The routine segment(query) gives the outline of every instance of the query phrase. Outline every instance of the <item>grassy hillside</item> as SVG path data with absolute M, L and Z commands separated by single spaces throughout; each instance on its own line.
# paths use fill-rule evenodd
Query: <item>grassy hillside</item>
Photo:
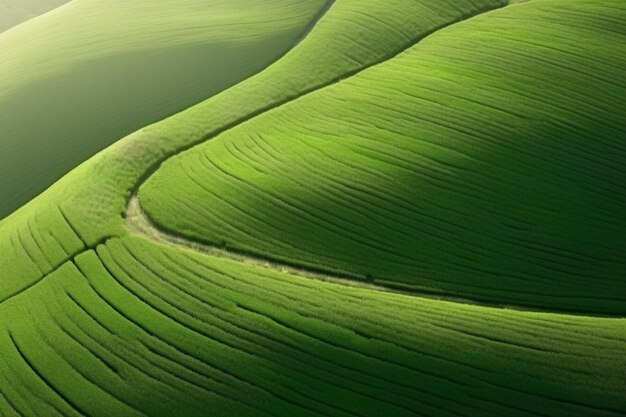
M 139 192 L 142 205 L 156 224 L 177 234 L 296 264 L 433 291 L 514 304 L 597 312 L 626 313 L 626 195 L 621 191 L 626 183 L 626 118 L 626 30 L 626 7 L 623 3 L 550 1 L 507 8 L 440 30 L 396 58 L 255 118 L 167 162 Z
M 267 68 L 218 94 L 207 87 L 205 102 L 123 138 L 70 172 L 52 187 L 0 223 L 0 381 L 0 415 L 15 416 L 445 416 L 620 416 L 626 414 L 626 335 L 620 259 L 612 258 L 620 246 L 622 196 L 616 192 L 623 175 L 622 52 L 624 8 L 618 0 L 537 0 L 511 5 L 495 0 L 337 0 L 327 8 L 294 1 L 290 12 L 301 17 L 306 35 Z M 233 2 L 233 24 L 246 21 L 249 10 Z M 412 295 L 394 293 L 389 284 L 411 284 Z M 582 218 L 603 237 L 596 238 L 578 223 Z M 579 310 L 593 310 L 610 317 L 585 317 Z M 223 57 L 237 53 L 237 43 L 224 47 Z M 578 269 L 571 266 L 574 246 L 581 261 Z M 588 250 L 589 241 L 600 248 L 612 244 L 613 250 Z M 566 300 L 571 294 L 581 297 L 577 308 Z M 579 311 L 556 314 L 545 310 L 565 308 Z M 545 237 L 554 238 L 557 246 L 545 247 Z M 476 298 L 504 309 L 468 301 Z M 434 291 L 447 300 L 427 298 Z M 544 250 L 531 252 L 533 242 Z M 519 227 L 523 219 L 534 227 Z
M 114 239 L 68 263 L 22 297 L 0 304 L 2 316 L 28 318 L 5 326 L 0 338 L 0 409 L 10 417 L 12 407 L 23 415 L 160 416 L 240 416 L 538 416 L 620 416 L 625 409 L 623 348 L 626 341 L 625 321 L 506 311 L 403 296 L 308 279 L 228 260 L 165 247 L 137 238 Z
M 0 258 L 0 270 L 7 272 L 11 279 L 0 280 L 0 299 L 12 296 L 35 284 L 50 272 L 87 248 L 93 248 L 108 238 L 128 234 L 122 214 L 126 209 L 130 195 L 161 162 L 185 149 L 209 139 L 225 129 L 326 84 L 332 83 L 364 68 L 385 60 L 437 29 L 476 13 L 502 6 L 501 1 L 485 0 L 460 4 L 451 0 L 442 0 L 428 5 L 412 0 L 400 0 L 384 5 L 376 1 L 344 0 L 334 4 L 308 36 L 283 58 L 259 74 L 188 110 L 161 122 L 147 127 L 123 139 L 80 166 L 40 196 L 0 223 L 0 251 L 9 255 Z M 358 47 L 368 45 L 384 44 L 384 48 Z M 301 71 L 302 68 L 315 68 L 315 71 Z M 65 242 L 61 248 L 58 240 Z
M 0 0 L 0 33 L 31 19 L 35 17 L 43 14 L 70 1 L 68 0 Z
M 85 159 L 129 133 L 190 106 L 246 78 L 262 69 L 282 55 L 303 36 L 328 3 L 324 0 L 301 1 L 295 0 L 250 1 L 200 0 L 115 0 L 102 2 L 98 0 L 75 0 L 71 4 L 0 36 L 0 137 L 4 146 L 0 155 L 0 218 L 4 217 L 38 194 Z

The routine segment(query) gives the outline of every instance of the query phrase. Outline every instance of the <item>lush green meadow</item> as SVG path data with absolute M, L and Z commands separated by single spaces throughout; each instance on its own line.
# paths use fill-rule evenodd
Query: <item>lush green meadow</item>
M 36 148 L 62 158 L 54 174 L 14 175 L 15 170 L 0 161 L 4 182 L 17 190 L 33 187 L 22 201 L 77 166 L 36 198 L 0 222 L 0 416 L 622 416 L 626 414 L 626 5 L 621 0 L 80 0 L 0 36 L 0 51 L 13 54 L 9 64 L 0 61 L 0 110 L 5 86 L 15 88 L 15 101 L 41 93 L 42 108 L 35 111 L 53 115 L 44 141 L 30 129 L 27 116 L 13 123 L 11 138 L 0 119 L 0 145 L 16 152 L 0 155 L 16 165 L 20 152 L 33 155 L 31 170 L 38 165 Z M 45 113 L 79 76 L 94 82 L 60 113 Z M 88 156 L 132 130 L 137 130 L 76 166 Z M 204 101 L 158 123 L 148 124 L 204 99 Z M 51 60 L 42 73 L 23 70 Z M 125 93 L 137 100 L 135 107 L 125 107 Z M 113 83 L 122 74 L 130 84 Z M 85 32 L 99 41 L 92 47 Z

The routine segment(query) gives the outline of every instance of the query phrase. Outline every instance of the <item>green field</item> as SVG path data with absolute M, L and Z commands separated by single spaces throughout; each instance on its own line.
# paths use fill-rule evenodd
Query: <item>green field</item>
M 0 33 L 40 15 L 50 11 L 64 4 L 69 2 L 69 0 L 2 0 L 0 3 Z
M 442 30 L 382 64 L 268 112 L 166 162 L 138 193 L 148 215 L 161 227 L 200 241 L 222 242 L 237 249 L 293 263 L 432 290 L 516 304 L 587 311 L 626 313 L 626 192 L 626 144 L 614 139 L 626 131 L 626 60 L 622 34 L 591 35 L 604 22 L 593 3 L 580 3 L 572 13 L 564 13 L 564 2 L 550 1 L 540 8 L 530 5 L 489 13 Z M 626 10 L 606 9 L 616 26 L 626 19 Z
M 286 52 L 309 28 L 326 4 L 325 0 L 298 1 L 294 0 L 212 1 L 209 8 L 206 0 L 132 0 L 74 0 L 69 4 L 0 36 L 0 130 L 4 148 L 0 156 L 0 217 L 4 217 L 37 195 L 77 165 L 123 136 L 201 101 L 261 70 Z
M 0 51 L 12 59 L 0 61 L 0 214 L 31 201 L 0 221 L 0 416 L 454 416 L 477 417 L 530 416 L 626 416 L 626 71 L 626 3 L 620 0 L 533 0 L 508 4 L 503 0 L 275 0 L 271 1 L 75 0 L 68 5 L 0 35 Z

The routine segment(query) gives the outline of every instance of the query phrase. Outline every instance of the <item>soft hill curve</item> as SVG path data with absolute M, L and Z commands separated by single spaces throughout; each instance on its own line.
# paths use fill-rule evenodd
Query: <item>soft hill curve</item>
M 261 115 L 166 163 L 141 190 L 138 196 L 149 217 L 160 227 L 177 234 L 298 265 L 305 265 L 406 288 L 550 309 L 625 315 L 626 311 L 626 196 L 621 191 L 626 183 L 626 90 L 622 80 L 626 79 L 626 34 L 621 23 L 626 20 L 626 8 L 621 2 L 582 2 L 536 1 L 488 13 L 438 31 L 399 56 L 341 82 Z
M 292 38 L 288 51 L 268 67 L 217 94 L 207 87 L 204 102 L 123 138 L 77 167 L 53 186 L 0 223 L 0 416 L 178 417 L 213 416 L 426 417 L 618 417 L 626 415 L 626 332 L 618 252 L 623 196 L 615 195 L 622 173 L 623 73 L 624 6 L 618 0 L 535 0 L 512 5 L 496 0 L 339 0 L 314 7 L 310 1 L 287 1 L 306 36 Z M 237 2 L 214 2 L 232 6 L 233 25 L 250 23 L 253 16 Z M 587 261 L 573 266 L 571 246 Z M 566 296 L 580 296 L 581 305 L 573 305 Z M 546 237 L 555 239 L 556 247 L 545 247 Z M 410 292 L 390 291 L 408 283 Z M 235 51 L 224 45 L 223 58 Z M 544 245 L 533 251 L 533 239 Z
M 0 218 L 4 217 L 37 195 L 83 161 L 120 138 L 140 128 L 184 109 L 256 73 L 285 53 L 306 32 L 328 5 L 326 0 L 299 1 L 295 0 L 248 1 L 204 0 L 75 0 L 65 6 L 0 35 L 0 136 L 3 146 L 0 156 Z

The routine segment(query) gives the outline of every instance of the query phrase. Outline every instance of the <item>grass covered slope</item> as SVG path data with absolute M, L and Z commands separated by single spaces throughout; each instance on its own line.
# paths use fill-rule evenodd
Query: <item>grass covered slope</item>
M 111 1 L 75 0 L 68 5 L 0 36 L 0 134 L 3 146 L 0 155 L 0 218 L 4 217 L 34 197 L 80 163 L 118 139 L 140 128 L 186 108 L 258 72 L 289 50 L 307 31 L 328 4 L 325 0 L 300 1 L 296 0 L 247 1 L 205 0 L 117 0 Z
M 498 1 L 420 0 L 337 0 L 302 41 L 266 70 L 179 114 L 129 135 L 81 165 L 36 199 L 0 223 L 0 415 L 14 416 L 253 416 L 460 416 L 483 417 L 522 416 L 620 416 L 626 413 L 626 364 L 622 356 L 626 345 L 626 320 L 488 308 L 400 295 L 352 282 L 323 282 L 286 268 L 281 272 L 260 262 L 164 245 L 138 237 L 132 216 L 137 188 L 155 171 L 160 176 L 162 162 L 239 124 L 261 123 L 266 112 L 393 57 L 436 30 L 504 5 Z M 362 83 L 377 87 L 386 80 L 363 78 Z M 350 78 L 355 95 L 364 95 L 355 78 Z M 405 71 L 413 78 L 417 68 L 412 61 Z M 270 128 L 289 126 L 286 120 L 280 121 Z M 239 146 L 239 134 L 227 139 Z M 533 0 L 538 4 L 551 4 L 551 0 Z M 282 139 L 292 144 L 292 135 Z
M 47 12 L 68 2 L 70 0 L 2 0 L 0 3 L 0 33 L 5 31 L 21 23 Z
M 623 349 L 626 342 L 625 321 L 506 311 L 416 298 L 316 281 L 223 259 L 162 246 L 139 238 L 115 239 L 77 257 L 24 296 L 0 305 L 1 316 L 26 318 L 0 324 L 0 409 L 4 415 L 175 416 L 355 416 L 587 416 L 621 416 L 625 410 Z
M 467 16 L 502 6 L 501 0 L 480 0 L 470 1 L 442 0 L 426 4 L 422 1 L 398 0 L 383 5 L 373 0 L 342 0 L 334 3 L 311 32 L 284 57 L 259 74 L 175 116 L 141 130 L 116 143 L 77 168 L 36 199 L 0 223 L 0 252 L 7 255 L 0 258 L 0 301 L 20 294 L 77 255 L 112 237 L 127 234 L 122 214 L 126 209 L 130 195 L 159 164 L 170 156 L 216 135 L 221 131 L 316 88 L 346 77 L 362 68 L 378 63 L 394 55 L 438 28 L 451 24 Z M 315 68 L 315 71 L 300 71 L 301 68 Z M 373 47 L 384 43 L 385 49 Z M 372 47 L 359 47 L 364 42 Z
M 626 4 L 618 1 L 531 1 L 488 13 L 434 33 L 400 56 L 264 114 L 164 163 L 138 193 L 144 210 L 156 224 L 172 233 L 290 263 L 372 279 L 376 282 L 482 300 L 551 309 L 613 314 L 626 314 L 626 197 L 622 191 L 626 180 L 626 89 L 623 81 L 626 76 Z

